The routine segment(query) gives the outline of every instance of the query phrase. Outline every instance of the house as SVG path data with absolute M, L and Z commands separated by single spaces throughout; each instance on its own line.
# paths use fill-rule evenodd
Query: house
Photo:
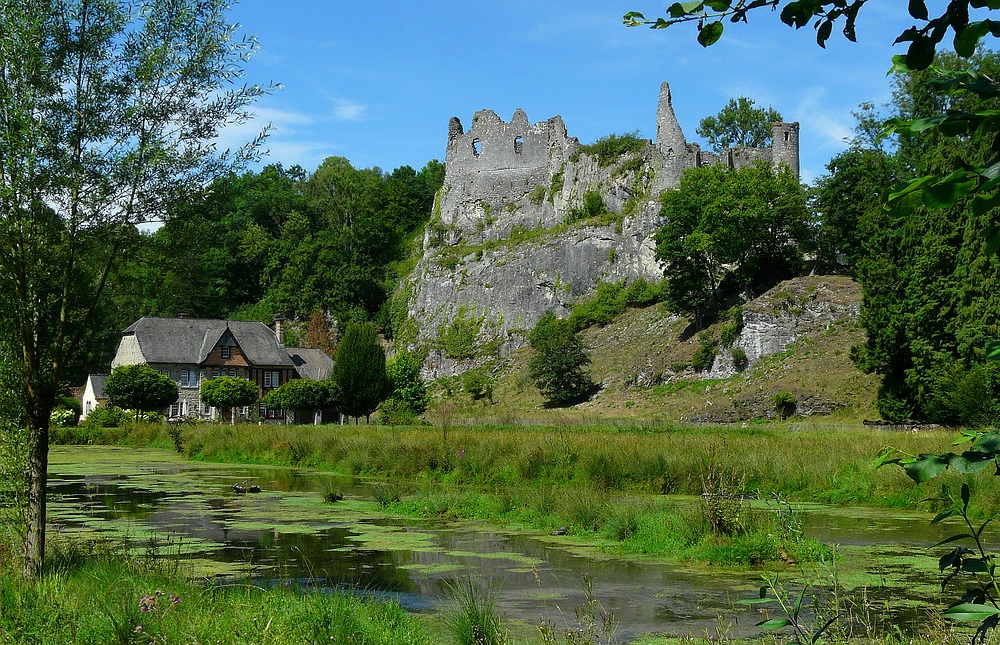
M 107 375 L 92 374 L 88 376 L 80 397 L 81 403 L 81 412 L 80 421 L 84 419 L 94 410 L 107 404 L 107 397 L 104 392 Z
M 179 399 L 168 410 L 169 418 L 218 418 L 221 412 L 201 403 L 199 396 L 201 382 L 223 375 L 244 378 L 257 383 L 260 397 L 294 378 L 329 378 L 333 363 L 324 353 L 325 361 L 314 353 L 319 351 L 284 347 L 281 320 L 276 320 L 274 330 L 260 322 L 234 321 L 180 317 L 167 318 L 143 317 L 124 331 L 111 368 L 144 362 L 179 383 Z M 263 420 L 280 422 L 284 420 L 284 411 L 261 408 L 257 412 Z M 249 409 L 245 408 L 240 413 L 245 418 L 252 416 Z

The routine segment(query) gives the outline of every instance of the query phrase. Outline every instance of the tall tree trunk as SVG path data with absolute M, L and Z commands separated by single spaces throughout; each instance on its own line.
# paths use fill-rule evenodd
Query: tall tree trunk
M 28 416 L 30 448 L 29 455 L 28 523 L 25 541 L 23 574 L 26 579 L 33 580 L 41 576 L 44 560 L 46 525 L 46 497 L 49 421 L 52 403 L 52 397 L 40 396 L 36 393 L 33 395 L 29 394 Z

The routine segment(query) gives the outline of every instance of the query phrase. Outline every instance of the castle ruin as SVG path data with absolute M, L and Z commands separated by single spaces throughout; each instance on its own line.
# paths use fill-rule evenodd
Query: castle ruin
M 492 110 L 480 110 L 473 117 L 472 127 L 466 131 L 458 117 L 452 117 L 449 124 L 446 157 L 445 191 L 440 206 L 445 224 L 467 230 L 475 228 L 488 212 L 523 200 L 539 186 L 551 187 L 553 175 L 565 170 L 567 162 L 579 156 L 580 142 L 569 135 L 560 115 L 531 125 L 524 110 L 517 109 L 509 123 L 505 122 Z M 735 148 L 723 150 L 718 154 L 702 150 L 698 143 L 688 143 L 674 113 L 669 85 L 665 82 L 661 85 L 656 122 L 656 139 L 650 142 L 644 155 L 655 171 L 650 197 L 677 186 L 684 171 L 693 167 L 722 164 L 736 169 L 762 160 L 774 166 L 787 165 L 798 178 L 799 172 L 799 123 L 773 123 L 772 146 L 765 148 Z M 551 217 L 543 214 L 535 224 L 551 223 Z M 602 183 L 600 177 L 587 177 L 594 183 Z
M 569 134 L 560 116 L 532 124 L 520 108 L 507 124 L 493 110 L 478 110 L 467 132 L 456 116 L 449 122 L 444 183 L 435 200 L 434 212 L 424 238 L 424 255 L 409 279 L 408 318 L 414 321 L 415 336 L 407 341 L 415 346 L 424 343 L 433 348 L 424 368 L 428 379 L 461 372 L 474 363 L 453 359 L 441 348 L 440 335 L 459 318 L 478 322 L 477 342 L 495 346 L 500 357 L 526 343 L 526 334 L 547 311 L 566 317 L 575 301 L 593 292 L 600 283 L 662 278 L 663 268 L 655 253 L 655 234 L 663 225 L 658 195 L 677 186 L 685 169 L 718 163 L 737 168 L 762 160 L 774 166 L 785 165 L 799 175 L 799 128 L 797 123 L 774 123 L 772 145 L 767 148 L 736 148 L 713 154 L 686 140 L 672 108 L 669 85 L 661 84 L 655 141 L 647 141 L 615 160 L 600 159 Z M 583 207 L 593 210 L 594 195 L 601 197 L 601 213 L 595 216 Z

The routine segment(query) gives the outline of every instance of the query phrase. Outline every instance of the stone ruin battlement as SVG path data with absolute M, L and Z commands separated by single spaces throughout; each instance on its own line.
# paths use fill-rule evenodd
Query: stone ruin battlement
M 570 137 L 560 115 L 531 125 L 524 110 L 517 109 L 508 124 L 491 110 L 480 110 L 474 115 L 471 128 L 466 131 L 458 117 L 452 117 L 449 123 L 444 186 L 438 205 L 442 223 L 463 231 L 482 231 L 485 222 L 502 209 L 515 209 L 520 215 L 511 225 L 550 226 L 561 221 L 565 212 L 581 201 L 583 189 L 596 189 L 604 193 L 606 207 L 616 213 L 625 197 L 606 185 L 614 173 L 582 155 L 575 155 L 582 146 L 576 137 Z M 774 166 L 786 165 L 799 176 L 799 123 L 773 123 L 773 142 L 769 148 L 741 148 L 727 149 L 718 154 L 702 150 L 698 144 L 687 142 L 673 110 L 669 85 L 662 83 L 656 122 L 656 140 L 649 142 L 643 156 L 654 171 L 648 197 L 652 200 L 665 190 L 677 187 L 685 169 L 706 165 L 724 164 L 735 169 L 762 160 Z M 548 190 L 554 185 L 553 177 L 565 171 L 567 186 L 557 195 L 548 194 L 545 204 L 528 198 L 541 187 Z
M 772 145 L 768 148 L 752 148 L 740 147 L 723 150 L 718 154 L 701 150 L 700 145 L 693 143 L 687 143 L 672 106 L 672 100 L 668 82 L 661 83 L 658 108 L 655 146 L 664 157 L 665 167 L 671 179 L 665 187 L 674 187 L 679 183 L 681 174 L 688 168 L 709 165 L 724 164 L 732 168 L 737 168 L 750 165 L 759 160 L 765 161 L 775 167 L 786 164 L 797 178 L 800 172 L 799 161 L 799 123 L 776 122 L 772 124 Z

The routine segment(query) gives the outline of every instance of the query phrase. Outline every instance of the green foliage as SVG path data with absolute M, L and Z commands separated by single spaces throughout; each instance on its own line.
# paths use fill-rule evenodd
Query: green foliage
M 544 185 L 536 185 L 528 195 L 529 200 L 533 205 L 537 206 L 541 205 L 545 198 L 546 190 Z
M 903 198 L 898 209 L 872 209 L 860 224 L 864 252 L 857 264 L 857 275 L 864 288 L 861 320 L 867 331 L 866 343 L 852 354 L 861 369 L 883 375 L 877 405 L 884 418 L 895 421 L 913 419 L 951 423 L 990 418 L 996 400 L 991 378 L 979 372 L 987 341 L 993 338 L 998 320 L 998 286 L 1000 282 L 1000 261 L 990 240 L 998 222 L 996 209 L 983 209 L 965 199 L 949 207 L 931 210 Z M 899 139 L 898 162 L 922 172 L 944 172 L 957 156 L 972 164 L 989 162 L 994 153 L 981 137 L 949 137 L 932 129 L 906 132 Z M 897 74 L 894 107 L 898 119 L 923 119 L 947 109 L 969 113 L 998 106 L 997 100 L 968 93 L 942 93 L 931 72 Z M 938 64 L 959 74 L 996 74 L 1000 69 L 1000 55 L 986 52 L 967 61 L 943 55 Z M 975 389 L 983 396 L 982 405 L 962 404 L 963 412 L 947 399 Z
M 592 326 L 605 326 L 611 322 L 628 308 L 640 308 L 650 306 L 663 300 L 665 282 L 650 282 L 643 278 L 639 278 L 630 283 L 623 281 L 612 283 L 600 283 L 590 296 L 573 304 L 569 320 L 574 330 L 579 331 Z
M 725 149 L 740 147 L 763 148 L 770 145 L 772 136 L 772 124 L 783 120 L 781 114 L 769 106 L 768 108 L 755 107 L 753 100 L 745 97 L 731 98 L 718 115 L 702 118 L 696 131 L 697 135 L 707 140 L 711 148 L 717 153 Z
M 728 313 L 730 320 L 720 330 L 720 341 L 723 347 L 727 348 L 731 347 L 742 330 L 743 326 L 743 316 L 742 307 L 736 306 Z
M 565 221 L 569 224 L 601 216 L 606 213 L 607 209 L 605 207 L 601 193 L 597 190 L 589 189 L 584 192 L 581 206 L 570 209 L 566 216 Z
M 254 585 L 203 585 L 172 572 L 170 564 L 159 566 L 148 557 L 107 542 L 76 543 L 53 540 L 49 564 L 58 571 L 58 590 L 51 581 L 36 585 L 22 580 L 8 559 L 0 571 L 0 632 L 8 642 L 54 645 L 69 643 L 159 644 L 252 642 L 262 645 L 284 645 L 294 643 L 363 643 L 367 645 L 429 645 L 437 640 L 428 636 L 421 622 L 404 611 L 397 603 L 376 601 L 349 594 L 306 591 L 280 585 L 266 590 Z
M 400 352 L 387 362 L 386 371 L 391 391 L 382 408 L 384 414 L 388 409 L 384 406 L 391 402 L 409 412 L 411 416 L 416 417 L 424 413 L 429 405 L 430 399 L 426 384 L 420 373 L 423 361 L 421 356 L 410 352 Z
M 443 324 L 438 329 L 438 345 L 449 357 L 460 360 L 472 358 L 476 355 L 477 340 L 482 328 L 486 314 L 485 310 L 480 316 L 475 310 L 471 310 L 465 305 L 460 305 L 451 323 Z
M 122 423 L 124 416 L 124 410 L 114 407 L 98 407 L 89 413 L 83 422 L 84 425 L 96 427 L 100 428 L 105 427 L 116 428 Z
M 105 386 L 105 393 L 111 406 L 142 411 L 151 411 L 160 410 L 177 401 L 179 389 L 178 384 L 168 376 L 161 374 L 146 363 L 118 367 L 108 376 Z
M 0 501 L 0 543 L 22 542 L 28 528 L 28 497 L 29 467 L 28 433 L 26 428 L 4 421 L 0 425 Z
M 668 263 L 666 301 L 675 312 L 692 314 L 699 318 L 728 291 L 739 289 L 745 295 L 757 294 L 800 270 L 802 257 L 796 241 L 806 237 L 805 228 L 807 217 L 804 196 L 796 178 L 785 166 L 776 172 L 763 162 L 733 170 L 720 166 L 706 166 L 690 169 L 683 174 L 678 190 L 665 192 L 661 199 L 662 213 L 669 222 L 656 234 L 657 258 Z
M 510 636 L 504 628 L 497 607 L 498 593 L 492 586 L 469 578 L 451 581 L 446 584 L 446 592 L 454 605 L 453 614 L 447 622 L 457 645 L 507 645 L 512 642 Z
M 585 368 L 591 362 L 569 320 L 557 319 L 552 312 L 547 312 L 539 321 L 531 333 L 529 339 L 534 352 L 529 362 L 529 373 L 535 385 L 551 404 L 564 405 L 583 398 L 591 394 L 595 386 Z
M 792 415 L 796 409 L 797 401 L 794 395 L 787 391 L 782 390 L 774 394 L 771 399 L 779 418 L 783 420 Z
M 748 365 L 748 357 L 744 349 L 740 347 L 733 347 L 731 350 L 731 354 L 733 363 L 737 370 L 744 370 Z
M 261 402 L 268 408 L 302 412 L 338 408 L 342 397 L 339 386 L 334 381 L 321 381 L 305 378 L 291 380 L 266 394 Z
M 334 364 L 332 379 L 341 387 L 343 399 L 341 409 L 347 415 L 356 417 L 369 416 L 391 392 L 391 386 L 386 371 L 386 358 L 373 324 L 356 322 L 348 325 L 338 351 L 338 359 Z
M 960 496 L 956 498 L 951 488 L 943 483 L 939 496 L 925 501 L 932 501 L 941 509 L 930 523 L 935 524 L 954 517 L 961 518 L 963 532 L 955 534 L 938 542 L 934 547 L 959 543 L 938 560 L 938 568 L 945 576 L 941 584 L 942 592 L 954 581 L 962 593 L 957 602 L 942 613 L 944 617 L 961 622 L 980 622 L 973 639 L 986 643 L 990 632 L 1000 626 L 1000 580 L 994 566 L 996 555 L 988 550 L 984 530 L 993 517 L 977 525 L 973 523 L 970 514 L 971 489 L 969 483 L 961 483 Z M 965 431 L 955 445 L 971 442 L 969 448 L 961 453 L 921 454 L 915 457 L 890 458 L 894 451 L 885 448 L 879 456 L 878 468 L 890 464 L 900 466 L 912 480 L 918 484 L 941 476 L 949 467 L 956 472 L 972 475 L 994 466 L 1000 455 L 1000 433 Z
M 557 172 L 553 173 L 550 184 L 549 193 L 549 198 L 551 202 L 555 195 L 561 192 L 564 186 L 565 176 L 565 164 L 563 164 Z
M 575 163 L 579 158 L 580 154 L 586 154 L 597 159 L 599 168 L 603 168 L 619 161 L 625 154 L 642 152 L 649 143 L 647 140 L 640 138 L 637 131 L 620 135 L 612 133 L 590 144 L 581 145 L 570 157 L 570 161 Z
M 239 407 L 251 406 L 257 403 L 259 390 L 256 384 L 246 379 L 228 376 L 220 376 L 202 383 L 200 389 L 200 400 L 204 403 L 222 410 Z
M 710 332 L 706 331 L 699 334 L 699 343 L 692 357 L 691 367 L 696 371 L 705 371 L 711 369 L 715 359 L 717 351 L 717 342 Z
M 879 215 L 876 211 L 884 208 L 879 199 L 880 195 L 889 190 L 899 178 L 901 172 L 900 163 L 893 155 L 878 149 L 866 149 L 856 145 L 832 158 L 826 165 L 827 174 L 819 178 L 812 190 L 813 204 L 818 216 L 818 227 L 816 238 L 818 260 L 822 265 L 835 268 L 842 264 L 853 268 L 863 255 L 863 222 Z
M 469 370 L 462 375 L 462 381 L 463 389 L 475 400 L 487 399 L 491 405 L 494 404 L 493 393 L 494 381 L 493 376 L 488 366 L 482 366 L 473 370 Z

